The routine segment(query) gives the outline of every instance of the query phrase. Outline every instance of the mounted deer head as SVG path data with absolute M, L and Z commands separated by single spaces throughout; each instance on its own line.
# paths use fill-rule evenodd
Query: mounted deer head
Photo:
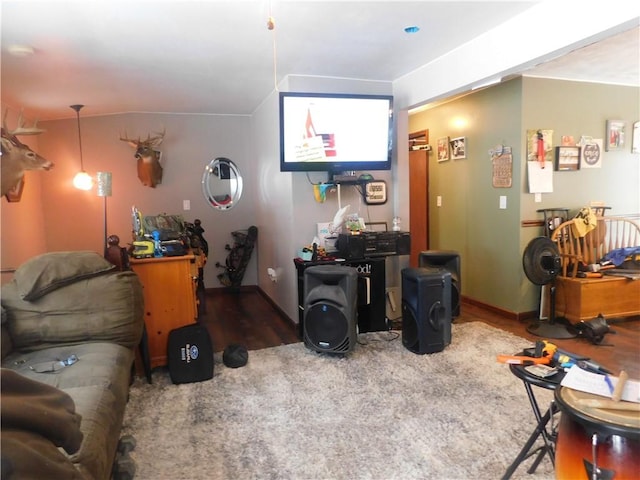
M 126 138 L 126 132 L 124 138 L 120 136 L 120 140 L 126 142 L 135 149 L 135 157 L 137 160 L 137 168 L 138 176 L 143 185 L 153 188 L 162 181 L 162 177 L 163 169 L 160 163 L 161 152 L 155 149 L 161 144 L 164 138 L 165 130 L 161 133 L 154 136 L 148 135 L 147 139 L 143 141 L 138 137 L 137 140 Z
M 0 166 L 1 182 L 1 195 L 5 195 L 18 185 L 24 176 L 25 170 L 48 170 L 54 166 L 54 164 L 34 152 L 27 146 L 21 143 L 17 138 L 18 135 L 36 135 L 44 132 L 45 130 L 37 128 L 37 121 L 30 127 L 26 127 L 21 112 L 18 119 L 18 127 L 13 130 L 9 130 L 6 124 L 6 119 L 8 111 L 7 109 L 3 117 L 3 122 L 1 130 L 1 162 Z

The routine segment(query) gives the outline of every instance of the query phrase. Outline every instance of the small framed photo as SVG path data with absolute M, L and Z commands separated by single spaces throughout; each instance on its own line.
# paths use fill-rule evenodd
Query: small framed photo
M 637 121 L 633 123 L 632 137 L 632 145 L 631 152 L 634 153 L 640 153 L 640 121 Z
M 607 120 L 606 125 L 606 140 L 605 147 L 606 151 L 616 150 L 624 147 L 625 143 L 625 122 L 622 120 Z
M 581 144 L 581 154 L 580 167 L 581 169 L 594 168 L 602 168 L 602 153 L 603 139 L 585 138 L 584 143 Z
M 580 152 L 581 148 L 578 146 L 558 146 L 556 149 L 556 166 L 555 170 L 563 171 L 580 170 Z
M 466 137 L 457 137 L 450 140 L 451 158 L 455 160 L 458 159 L 462 159 L 466 158 Z
M 442 162 L 450 160 L 449 143 L 449 137 L 444 137 L 438 138 L 437 143 L 437 158 L 438 162 Z

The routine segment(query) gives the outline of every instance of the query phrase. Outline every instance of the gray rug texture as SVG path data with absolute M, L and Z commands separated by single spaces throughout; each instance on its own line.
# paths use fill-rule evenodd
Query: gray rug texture
M 500 479 L 536 425 L 522 381 L 511 374 L 507 365 L 497 363 L 495 355 L 515 353 L 533 343 L 480 322 L 453 324 L 452 343 L 442 352 L 418 356 L 403 347 L 399 331 L 359 334 L 357 347 L 345 357 L 316 353 L 299 343 L 249 352 L 249 363 L 238 369 L 224 367 L 220 354 L 215 355 L 214 378 L 205 382 L 173 385 L 166 370 L 154 370 L 153 385 L 138 377 L 132 386 L 122 434 L 133 434 L 138 443 L 132 455 L 137 465 L 136 479 Z M 553 467 L 546 457 L 532 476 L 526 473 L 532 457 L 519 467 L 512 479 L 553 479 Z M 553 397 L 551 391 L 533 387 L 544 411 Z

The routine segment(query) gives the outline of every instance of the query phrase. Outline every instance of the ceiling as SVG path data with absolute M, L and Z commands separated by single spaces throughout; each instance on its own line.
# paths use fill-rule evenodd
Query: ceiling
M 532 7 L 536 2 L 476 1 L 337 1 L 281 0 L 123 1 L 1 0 L 1 91 L 3 107 L 22 108 L 28 116 L 42 120 L 75 117 L 68 105 L 84 103 L 83 115 L 103 115 L 127 112 L 161 112 L 199 114 L 251 114 L 285 76 L 293 74 L 391 82 Z M 640 86 L 638 64 L 638 28 L 531 69 L 525 74 Z M 13 44 L 30 47 L 34 54 L 16 57 L 8 51 Z M 403 28 L 414 25 L 421 27 L 418 33 L 406 34 Z M 594 60 L 616 66 L 593 68 Z M 270 15 L 276 25 L 272 31 L 266 26 Z

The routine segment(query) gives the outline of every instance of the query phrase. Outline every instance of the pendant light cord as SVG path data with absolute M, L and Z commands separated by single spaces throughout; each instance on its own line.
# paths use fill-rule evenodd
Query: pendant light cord
M 275 20 L 272 14 L 272 9 L 271 0 L 270 0 L 268 7 L 269 10 L 268 15 L 267 26 L 268 30 L 272 32 L 272 40 L 273 62 L 273 72 L 274 88 L 276 92 L 278 91 L 277 78 L 277 45 L 275 25 Z
M 81 139 L 80 122 L 79 112 L 81 108 L 85 105 L 71 105 L 71 108 L 75 110 L 77 115 L 77 123 L 79 142 L 80 153 L 81 171 L 84 172 L 82 143 Z

